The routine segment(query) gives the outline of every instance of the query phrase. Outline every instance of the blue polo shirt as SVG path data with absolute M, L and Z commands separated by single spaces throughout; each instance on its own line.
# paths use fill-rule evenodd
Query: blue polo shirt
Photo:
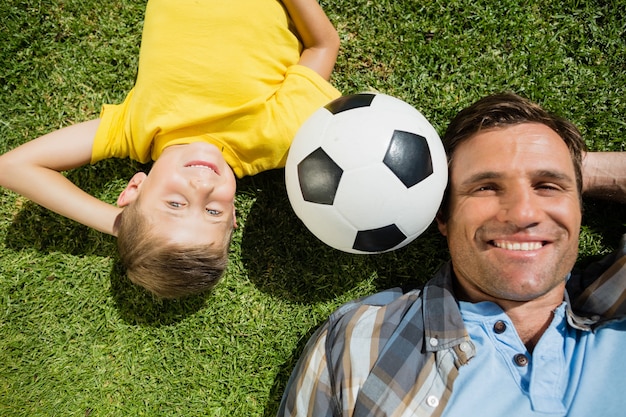
M 465 366 L 460 367 L 458 377 L 454 382 L 454 390 L 442 416 L 472 416 L 490 417 L 539 416 L 598 417 L 626 416 L 626 409 L 615 409 L 617 401 L 606 402 L 607 398 L 618 398 L 626 396 L 624 385 L 626 376 L 626 334 L 626 320 L 622 319 L 602 326 L 593 331 L 578 330 L 568 325 L 565 313 L 565 303 L 556 309 L 552 322 L 530 354 L 518 336 L 511 321 L 498 305 L 490 302 L 473 303 L 459 302 L 462 317 L 470 336 L 476 347 L 476 356 Z

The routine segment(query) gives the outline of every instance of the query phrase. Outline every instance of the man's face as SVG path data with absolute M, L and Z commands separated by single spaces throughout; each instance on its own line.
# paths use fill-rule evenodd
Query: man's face
M 542 124 L 526 123 L 479 132 L 459 146 L 454 154 L 450 169 L 450 214 L 447 221 L 438 220 L 440 230 L 447 238 L 454 270 L 462 290 L 470 301 L 526 301 L 545 296 L 562 297 L 564 280 L 576 260 L 581 216 L 581 210 L 573 163 L 567 147 L 563 141 L 553 130 Z
M 148 176 L 139 174 L 131 180 L 130 188 L 135 180 L 135 188 L 130 190 L 131 201 L 140 196 L 137 202 L 139 210 L 147 217 L 153 228 L 154 235 L 163 236 L 170 242 L 191 245 L 202 244 L 210 246 L 223 247 L 235 223 L 234 210 L 234 197 L 236 189 L 236 181 L 232 171 L 216 147 L 206 143 L 199 142 L 186 145 L 179 145 L 166 148 L 153 166 Z M 123 200 L 120 205 L 125 205 Z

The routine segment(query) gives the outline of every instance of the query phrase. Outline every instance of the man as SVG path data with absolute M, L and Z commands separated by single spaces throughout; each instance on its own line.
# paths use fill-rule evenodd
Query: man
M 512 93 L 486 97 L 461 112 L 450 125 L 443 139 L 449 159 L 450 183 L 436 222 L 448 243 L 451 259 L 424 287 L 403 294 L 398 290 L 387 291 L 341 306 L 312 337 L 287 386 L 279 412 L 280 416 L 604 416 L 623 415 L 626 405 L 622 384 L 626 369 L 622 356 L 626 341 L 624 290 L 626 285 L 625 248 L 587 274 L 571 273 L 577 256 L 583 191 L 626 201 L 626 155 L 622 153 L 584 153 L 585 145 L 577 129 L 569 122 L 549 114 L 536 105 Z

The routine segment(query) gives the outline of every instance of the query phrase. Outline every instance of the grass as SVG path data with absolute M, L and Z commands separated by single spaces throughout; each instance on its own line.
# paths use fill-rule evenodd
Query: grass
M 129 284 L 118 265 L 114 240 L 51 213 L 6 190 L 0 190 L 0 416 L 269 416 L 275 414 L 286 380 L 308 336 L 332 310 L 345 301 L 390 286 L 419 284 L 447 258 L 445 243 L 433 228 L 404 249 L 377 256 L 348 255 L 323 246 L 302 226 L 289 207 L 280 169 L 240 181 L 237 202 L 240 228 L 235 233 L 229 272 L 213 293 L 180 301 L 158 301 Z M 626 21 L 623 16 L 625 0 L 502 1 L 470 0 L 323 0 L 323 5 L 342 36 L 342 50 L 332 82 L 345 93 L 375 90 L 402 98 L 420 109 L 441 133 L 457 110 L 490 92 L 513 90 L 576 122 L 592 150 L 624 151 L 626 100 Z M 96 116 L 102 103 L 118 103 L 134 82 L 145 1 L 133 0 L 6 0 L 0 4 L 0 153 L 51 130 Z M 580 262 L 610 252 L 624 231 L 623 207 L 597 201 L 586 202 Z M 133 172 L 147 167 L 114 159 L 67 173 L 82 188 L 111 203 Z

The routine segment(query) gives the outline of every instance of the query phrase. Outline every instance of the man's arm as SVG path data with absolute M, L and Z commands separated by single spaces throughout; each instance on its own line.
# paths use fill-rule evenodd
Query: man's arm
M 610 199 L 611 200 L 626 203 L 626 152 L 588 152 L 583 158 L 583 195 L 594 198 Z
M 115 221 L 121 209 L 98 199 L 83 191 L 65 177 L 61 172 L 90 163 L 94 137 L 99 123 L 99 119 L 90 121 L 81 123 L 58 130 L 26 143 L 0 157 L 0 186 L 8 188 L 57 213 L 105 233 L 115 235 Z
M 328 80 L 334 67 L 338 53 L 340 41 L 336 30 L 317 1 L 318 0 L 282 0 L 295 25 L 297 31 L 304 46 L 299 63 L 312 69 Z
M 305 349 L 292 373 L 282 398 L 277 417 L 291 417 L 302 416 L 331 417 L 336 415 L 334 398 L 331 392 L 325 347 L 328 323 L 317 330 L 309 340 Z

